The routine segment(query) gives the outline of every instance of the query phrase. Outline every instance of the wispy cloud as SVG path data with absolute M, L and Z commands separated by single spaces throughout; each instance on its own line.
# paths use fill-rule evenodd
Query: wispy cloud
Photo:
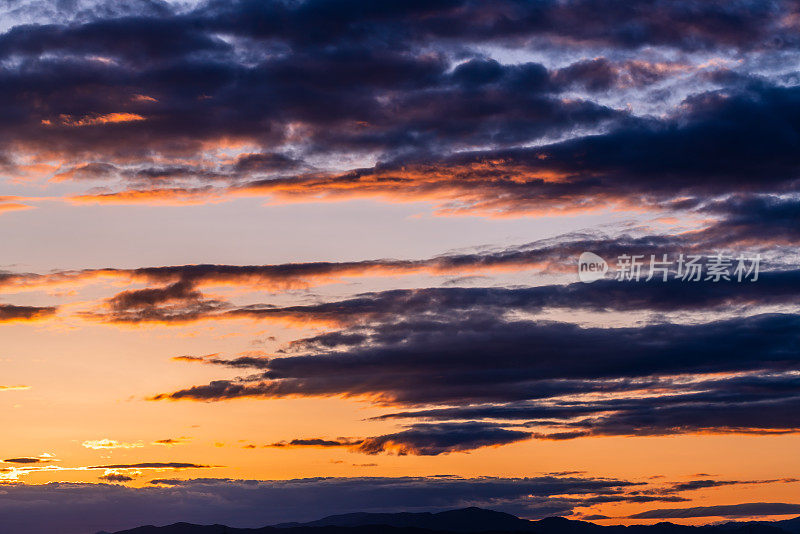
M 89 449 L 99 450 L 106 449 L 121 449 L 140 448 L 144 446 L 144 444 L 140 442 L 121 442 L 114 440 L 104 438 L 102 439 L 82 441 L 82 446 Z
M 800 504 L 776 503 L 760 503 L 748 503 L 729 505 L 705 506 L 699 507 L 668 509 L 658 509 L 634 514 L 629 518 L 638 519 L 668 519 L 710 517 L 748 517 L 759 516 L 792 515 L 800 513 Z

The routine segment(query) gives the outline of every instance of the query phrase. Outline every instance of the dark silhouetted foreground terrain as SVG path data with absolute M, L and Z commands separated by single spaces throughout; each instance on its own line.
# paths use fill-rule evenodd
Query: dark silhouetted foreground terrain
M 468 508 L 437 513 L 356 513 L 332 516 L 306 523 L 287 523 L 259 528 L 234 528 L 221 525 L 197 525 L 182 523 L 159 527 L 145 526 L 118 532 L 114 534 L 376 534 L 431 534 L 435 532 L 474 533 L 528 532 L 540 534 L 800 534 L 800 517 L 788 520 L 770 522 L 766 521 L 732 522 L 710 526 L 684 526 L 666 522 L 653 525 L 613 526 L 603 526 L 588 522 L 554 517 L 536 521 L 524 520 L 510 514 L 477 508 Z

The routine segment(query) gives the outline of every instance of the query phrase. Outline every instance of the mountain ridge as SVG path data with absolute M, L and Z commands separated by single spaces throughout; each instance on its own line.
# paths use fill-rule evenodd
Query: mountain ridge
M 164 526 L 142 526 L 112 533 L 117 534 L 430 534 L 446 532 L 461 534 L 525 532 L 535 534 L 688 534 L 693 531 L 702 534 L 800 534 L 800 517 L 777 521 L 764 521 L 730 522 L 711 525 L 689 526 L 663 522 L 652 525 L 619 525 L 603 526 L 591 522 L 554 517 L 534 521 L 523 519 L 508 513 L 474 507 L 438 512 L 373 513 L 362 512 L 334 515 L 308 522 L 281 523 L 257 528 L 239 528 L 222 525 L 199 525 L 182 522 Z M 106 532 L 99 532 L 96 534 L 113 534 Z

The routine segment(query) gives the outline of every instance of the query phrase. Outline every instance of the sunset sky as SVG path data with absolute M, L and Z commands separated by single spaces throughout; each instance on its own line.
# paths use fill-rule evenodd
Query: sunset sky
M 480 2 L 468 0 L 304 1 L 6 0 L 0 10 L 0 515 L 10 532 L 79 534 L 182 521 L 252 527 L 355 511 L 419 511 L 481 506 L 533 519 L 556 515 L 608 524 L 706 523 L 732 519 L 784 519 L 800 515 L 800 1 L 738 2 L 557 0 Z M 616 280 L 623 255 L 675 260 L 683 253 L 708 268 L 714 257 L 760 259 L 758 279 L 682 281 L 673 268 L 667 279 Z M 578 256 L 586 250 L 608 260 L 607 278 L 588 284 L 578 282 Z

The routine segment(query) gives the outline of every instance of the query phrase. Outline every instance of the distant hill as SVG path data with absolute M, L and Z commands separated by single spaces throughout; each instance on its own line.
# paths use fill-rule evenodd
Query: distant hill
M 765 526 L 776 527 L 792 534 L 800 534 L 800 517 L 792 519 L 771 522 L 767 521 L 733 522 L 730 522 L 719 526 L 723 529 L 733 529 L 735 530 L 748 527 L 756 528 Z
M 654 525 L 602 526 L 593 523 L 556 517 L 535 521 L 525 520 L 510 514 L 472 507 L 463 509 L 436 513 L 357 513 L 337 515 L 306 523 L 286 523 L 254 529 L 229 527 L 222 525 L 198 525 L 182 523 L 159 527 L 145 526 L 118 532 L 113 534 L 433 534 L 446 532 L 464 534 L 484 533 L 491 534 L 518 532 L 539 534 L 800 534 L 800 517 L 789 520 L 770 522 L 761 521 L 747 522 L 731 522 L 718 525 L 697 527 L 678 525 L 665 522 Z
M 292 527 L 319 527 L 328 526 L 349 527 L 369 525 L 382 525 L 463 533 L 470 533 L 492 531 L 524 532 L 531 531 L 533 523 L 510 514 L 474 507 L 457 510 L 453 510 L 437 513 L 356 513 L 330 516 L 322 519 L 302 524 L 293 523 L 274 525 L 281 528 Z

